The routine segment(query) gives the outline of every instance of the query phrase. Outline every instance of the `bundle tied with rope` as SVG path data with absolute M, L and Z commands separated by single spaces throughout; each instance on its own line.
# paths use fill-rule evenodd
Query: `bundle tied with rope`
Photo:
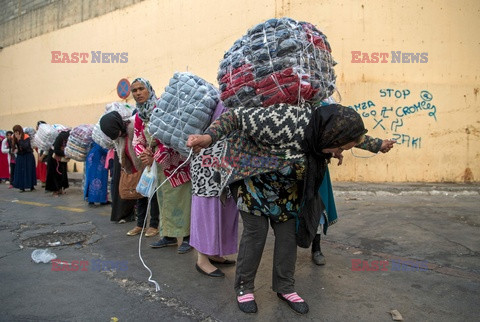
M 178 72 L 173 75 L 160 98 L 156 101 L 156 106 L 151 115 L 148 130 L 151 135 L 159 140 L 162 144 L 175 150 L 185 157 L 189 155 L 190 150 L 186 145 L 189 135 L 196 134 L 201 134 L 210 124 L 211 118 L 219 101 L 219 92 L 214 86 L 203 79 L 191 73 L 185 72 Z
M 221 98 L 225 105 L 233 110 L 229 116 L 237 124 L 241 124 L 241 131 L 236 131 L 224 140 L 222 159 L 247 159 L 251 157 L 272 158 L 278 161 L 276 170 L 265 166 L 258 167 L 229 164 L 218 169 L 220 185 L 223 189 L 227 185 L 243 178 L 277 170 L 297 162 L 307 162 L 305 178 L 315 177 L 315 181 L 312 185 L 308 179 L 302 188 L 310 190 L 308 201 L 301 197 L 302 210 L 298 213 L 297 230 L 297 245 L 308 248 L 318 225 L 319 202 L 311 194 L 316 197 L 317 181 L 321 182 L 323 175 L 312 173 L 311 155 L 304 148 L 304 141 L 313 116 L 319 103 L 332 95 L 336 89 L 334 68 L 336 64 L 331 54 L 331 49 L 326 36 L 311 23 L 298 21 L 289 18 L 269 19 L 249 29 L 225 54 L 220 64 L 217 77 L 221 94 Z
M 100 120 L 103 116 L 112 112 L 118 112 L 118 113 L 123 121 L 127 121 L 131 117 L 134 110 L 132 106 L 126 103 L 116 102 L 111 102 L 113 103 L 106 104 L 104 113 L 103 113 L 98 122 L 94 125 L 92 133 L 92 138 L 95 143 L 99 144 L 102 148 L 111 149 L 115 147 L 113 140 L 106 135 L 102 130 L 100 126 Z
M 42 123 L 44 124 L 40 124 L 33 140 L 33 146 L 41 150 L 45 151 L 49 151 L 54 143 L 55 140 L 60 132 L 67 130 L 65 126 L 58 124 L 48 124 Z
M 335 90 L 335 81 L 336 77 L 333 68 L 336 64 L 332 58 L 330 46 L 325 35 L 313 25 L 307 22 L 301 22 L 288 18 L 271 19 L 259 24 L 248 30 L 246 34 L 236 41 L 233 45 L 225 54 L 219 68 L 217 77 L 221 93 L 221 98 L 226 107 L 246 106 L 251 107 L 266 107 L 278 103 L 296 104 L 302 101 L 311 102 L 318 102 L 332 95 Z
M 80 162 L 84 162 L 90 150 L 93 139 L 92 140 L 93 125 L 89 124 L 83 124 L 73 128 L 70 133 L 64 152 L 66 157 Z

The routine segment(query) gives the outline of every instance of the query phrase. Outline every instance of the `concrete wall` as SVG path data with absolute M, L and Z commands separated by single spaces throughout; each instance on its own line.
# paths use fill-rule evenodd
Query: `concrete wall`
M 244 0 L 240 1 L 146 0 L 137 4 L 6 47 L 0 53 L 0 128 L 10 128 L 17 123 L 31 127 L 38 119 L 71 126 L 97 121 L 106 103 L 117 100 L 116 85 L 121 78 L 133 79 L 139 75 L 149 79 L 159 95 L 175 71 L 190 71 L 215 84 L 218 65 L 225 51 L 252 26 L 269 18 L 286 16 L 313 23 L 327 35 L 336 61 L 337 84 L 342 104 L 355 108 L 362 114 L 371 134 L 383 138 L 396 138 L 399 144 L 387 155 L 374 155 L 362 150 L 345 153 L 344 165 L 330 167 L 335 180 L 457 182 L 480 180 L 480 122 L 478 97 L 480 68 L 477 60 L 480 53 L 479 20 L 480 1 L 358 1 L 270 0 L 262 1 Z M 88 63 L 52 63 L 52 51 L 89 53 Z M 128 63 L 91 63 L 91 51 L 110 53 L 127 53 Z M 423 54 L 424 62 L 407 62 L 407 54 L 397 62 L 392 61 L 392 52 Z M 368 63 L 364 52 L 371 58 L 373 52 L 390 54 L 385 62 Z
M 139 2 L 144 0 L 0 0 L 0 5 L 2 9 L 0 12 L 0 46 L 5 47 L 63 28 L 103 15 L 107 13 Z

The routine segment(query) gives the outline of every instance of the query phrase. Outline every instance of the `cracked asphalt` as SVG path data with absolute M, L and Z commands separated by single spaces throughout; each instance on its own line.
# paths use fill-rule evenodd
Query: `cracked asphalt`
M 152 249 L 147 246 L 158 237 L 142 238 L 142 256 L 160 287 L 157 293 L 153 283 L 148 282 L 149 273 L 138 257 L 138 237 L 125 236 L 135 223 L 117 224 L 110 222 L 110 206 L 88 207 L 74 179 L 66 195 L 56 198 L 40 190 L 23 193 L 0 184 L 0 303 L 0 321 L 195 321 L 292 321 L 303 320 L 326 321 L 392 321 L 390 310 L 398 310 L 405 321 L 478 321 L 480 297 L 480 185 L 426 184 L 334 183 L 339 220 L 322 240 L 322 249 L 328 263 L 324 266 L 313 265 L 308 249 L 299 249 L 296 276 L 296 291 L 310 304 L 310 312 L 305 316 L 296 315 L 271 290 L 273 235 L 271 231 L 257 276 L 255 293 L 260 312 L 247 316 L 237 309 L 233 289 L 234 267 L 221 268 L 226 274 L 225 278 L 213 279 L 199 274 L 194 268 L 196 252 L 179 255 L 174 247 L 163 249 Z M 36 263 L 31 260 L 32 250 L 47 247 L 69 268 L 78 270 L 57 271 L 52 264 Z M 73 265 L 74 261 L 85 263 L 80 267 Z

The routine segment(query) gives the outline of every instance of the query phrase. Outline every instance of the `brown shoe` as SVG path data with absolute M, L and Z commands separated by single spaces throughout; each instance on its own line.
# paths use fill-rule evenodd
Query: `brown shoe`
M 133 236 L 137 235 L 141 233 L 143 228 L 138 226 L 129 231 L 127 233 L 128 236 Z
M 157 228 L 149 227 L 146 232 L 145 235 L 147 237 L 151 237 L 156 235 L 160 232 L 159 231 Z

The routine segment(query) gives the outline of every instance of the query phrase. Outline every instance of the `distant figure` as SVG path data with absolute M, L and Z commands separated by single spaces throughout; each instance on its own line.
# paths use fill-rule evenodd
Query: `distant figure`
M 46 164 L 48 153 L 47 151 L 39 150 L 37 149 L 39 148 L 35 148 L 38 157 L 37 158 L 36 174 L 38 181 L 39 179 L 42 183 L 42 187 L 45 187 L 46 178 L 47 170 L 47 166 Z M 40 124 L 46 124 L 46 122 L 42 121 L 37 121 L 36 131 L 38 131 Z
M 10 173 L 9 181 L 10 183 L 9 189 L 13 188 L 14 175 L 15 169 L 15 155 L 12 148 L 13 146 L 13 133 L 12 131 L 8 131 L 7 130 L 5 140 L 4 138 L 1 145 L 1 149 L 2 153 L 4 153 L 8 155 L 8 159 L 10 168 L 9 174 Z
M 4 140 L 6 144 L 6 136 L 3 136 L 3 134 L 0 134 L 0 142 L 2 142 L 2 153 L 0 153 L 0 182 L 7 181 L 10 179 L 9 162 L 9 152 L 7 148 L 6 152 L 3 152 L 3 142 Z
M 108 169 L 105 168 L 105 162 L 108 150 L 102 147 L 93 141 L 92 145 L 85 161 L 85 166 L 86 170 L 85 175 L 84 198 L 92 206 L 96 203 L 107 204 L 108 180 Z
M 48 153 L 47 168 L 47 174 L 45 190 L 53 192 L 53 196 L 57 197 L 65 193 L 64 189 L 69 187 L 67 172 L 67 165 L 68 159 L 65 159 L 64 149 L 68 140 L 69 135 L 70 131 L 61 131 L 58 135 L 54 142 L 53 147 Z
M 35 161 L 30 141 L 30 137 L 24 133 L 23 128 L 19 125 L 14 125 L 13 130 L 14 135 L 13 142 L 13 151 L 16 155 L 16 162 L 14 179 L 13 184 L 14 187 L 20 189 L 20 192 L 25 192 L 25 189 L 30 189 L 32 192 L 37 182 L 36 178 Z

